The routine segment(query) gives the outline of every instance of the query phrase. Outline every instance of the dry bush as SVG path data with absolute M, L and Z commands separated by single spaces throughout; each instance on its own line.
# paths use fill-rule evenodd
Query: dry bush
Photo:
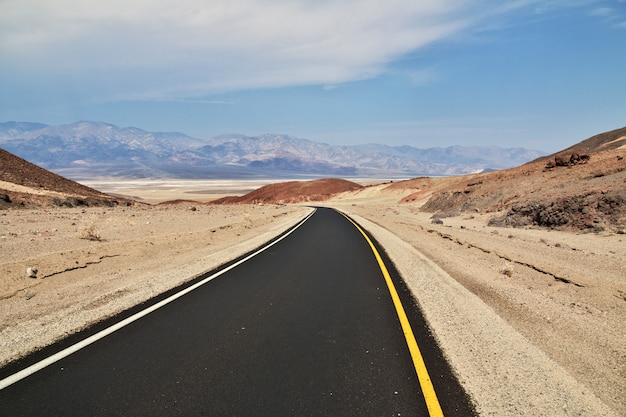
M 101 241 L 102 239 L 100 231 L 98 229 L 94 223 L 88 223 L 82 230 L 79 237 L 82 239 L 90 240 L 95 241 Z

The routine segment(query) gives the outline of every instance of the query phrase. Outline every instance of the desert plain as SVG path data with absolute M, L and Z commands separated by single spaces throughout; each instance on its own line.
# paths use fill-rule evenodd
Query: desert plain
M 609 227 L 586 231 L 539 227 L 509 227 L 492 219 L 507 212 L 511 207 L 442 212 L 437 216 L 423 210 L 433 193 L 426 185 L 436 179 L 418 179 L 399 187 L 388 181 L 314 202 L 210 205 L 209 201 L 238 187 L 241 192 L 251 184 L 228 184 L 216 187 L 193 183 L 167 187 L 162 184 L 100 183 L 100 191 L 129 195 L 149 204 L 77 207 L 50 207 L 0 210 L 0 364 L 6 364 L 149 299 L 255 249 L 297 223 L 318 206 L 333 207 L 353 217 L 380 243 L 406 282 L 461 383 L 472 398 L 480 416 L 626 416 L 626 236 L 621 229 Z M 468 187 L 479 183 L 474 175 L 460 180 Z M 36 270 L 35 277 L 27 277 L 27 267 Z M 157 204 L 177 199 L 176 204 Z M 624 183 L 623 172 L 617 180 Z

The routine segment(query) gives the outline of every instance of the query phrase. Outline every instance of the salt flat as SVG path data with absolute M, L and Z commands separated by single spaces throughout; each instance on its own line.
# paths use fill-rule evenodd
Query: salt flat
M 290 181 L 298 181 L 307 180 L 302 178 L 284 179 L 235 179 L 205 180 L 183 179 L 134 179 L 101 178 L 95 179 L 82 180 L 81 183 L 97 190 L 110 194 L 132 197 L 134 199 L 151 204 L 157 204 L 165 201 L 180 200 L 191 200 L 201 202 L 206 202 L 229 196 L 240 196 L 266 185 Z M 368 185 L 377 184 L 388 181 L 387 179 L 365 178 L 350 178 L 348 179 L 362 185 Z
M 147 203 L 154 204 L 166 201 L 182 199 L 203 202 L 214 200 L 225 196 L 242 195 L 266 185 L 282 181 L 273 179 L 245 180 L 203 180 L 181 179 L 112 179 L 97 179 L 80 181 L 85 185 L 109 194 L 128 196 Z

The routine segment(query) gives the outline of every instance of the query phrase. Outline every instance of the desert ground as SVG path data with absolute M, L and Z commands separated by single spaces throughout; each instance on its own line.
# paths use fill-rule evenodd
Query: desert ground
M 146 300 L 248 252 L 295 224 L 312 210 L 310 204 L 334 207 L 354 217 L 383 247 L 407 283 L 460 380 L 483 416 L 626 416 L 626 234 L 608 230 L 586 233 L 529 227 L 517 228 L 489 226 L 494 213 L 482 210 L 470 214 L 450 213 L 433 224 L 432 214 L 419 211 L 429 195 L 413 194 L 410 203 L 402 202 L 408 191 L 381 184 L 341 195 L 321 203 L 209 205 L 203 203 L 236 188 L 243 192 L 250 184 L 224 184 L 212 190 L 205 184 L 178 185 L 118 183 L 100 190 L 138 197 L 153 204 L 106 207 L 53 207 L 0 210 L 0 364 L 7 363 Z M 155 204 L 164 200 L 191 200 L 172 204 Z M 35 277 L 27 277 L 27 268 L 37 269 Z

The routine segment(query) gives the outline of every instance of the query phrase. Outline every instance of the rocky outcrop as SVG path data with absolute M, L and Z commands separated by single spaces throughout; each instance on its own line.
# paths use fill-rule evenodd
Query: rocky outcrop
M 571 154 L 559 154 L 555 155 L 554 160 L 549 161 L 546 165 L 546 169 L 551 169 L 557 167 L 566 167 L 580 164 L 584 164 L 588 163 L 592 156 L 585 154 L 573 153 Z
M 488 224 L 492 226 L 509 226 L 514 227 L 535 226 L 551 228 L 559 228 L 568 227 L 581 230 L 598 231 L 603 231 L 607 229 L 614 229 L 623 232 L 624 225 L 620 223 L 626 213 L 626 196 L 616 192 L 607 193 L 597 192 L 590 192 L 584 195 L 578 195 L 549 202 L 535 202 L 525 205 L 517 205 L 513 207 L 503 216 L 495 217 Z

